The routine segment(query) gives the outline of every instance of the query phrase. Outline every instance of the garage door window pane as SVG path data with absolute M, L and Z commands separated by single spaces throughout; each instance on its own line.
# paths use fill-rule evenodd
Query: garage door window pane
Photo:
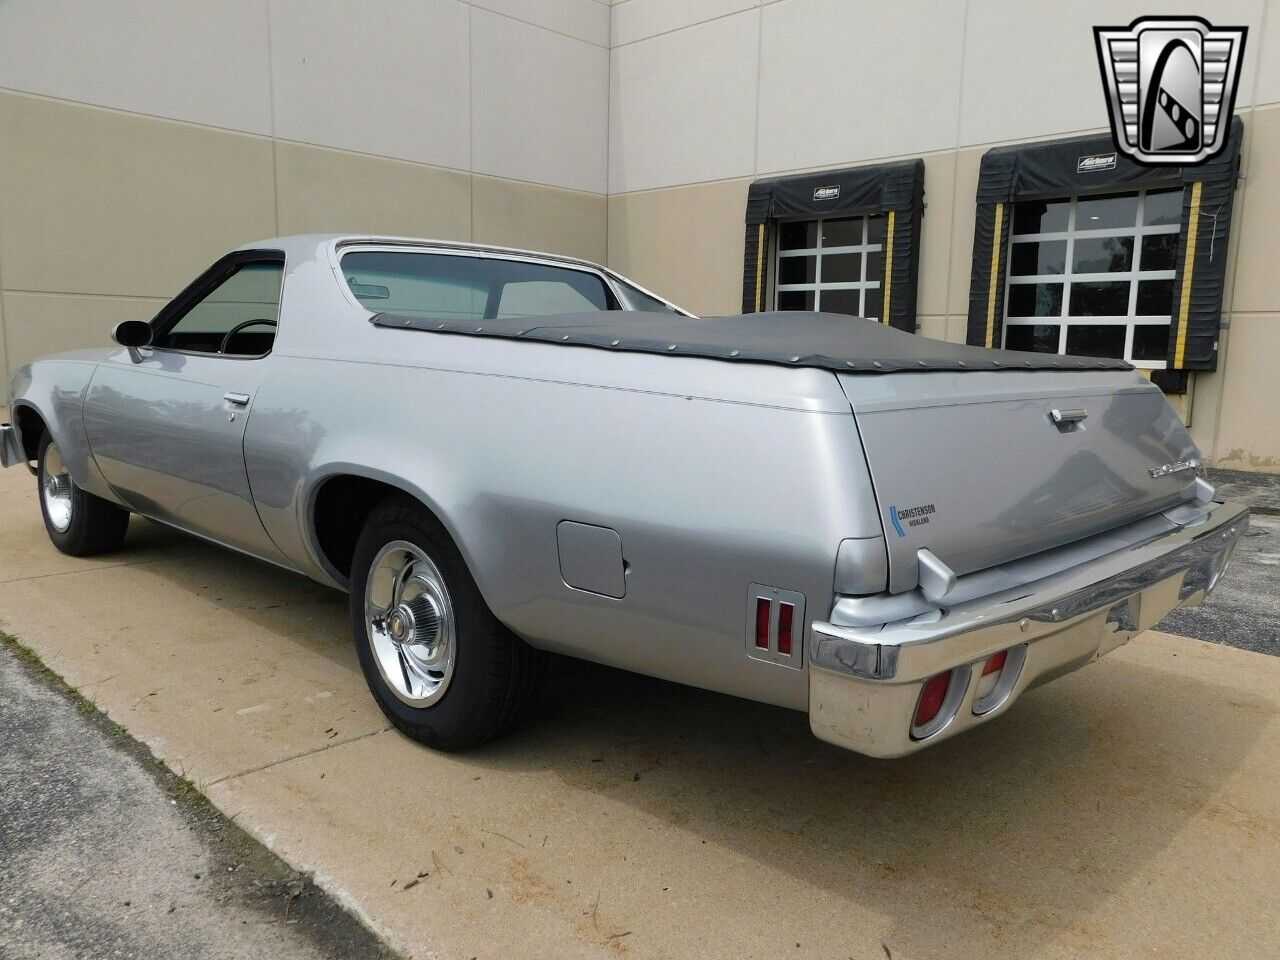
M 832 312 L 858 316 L 862 313 L 860 303 L 860 290 L 824 290 L 821 295 L 819 309 L 824 312 Z
M 1134 238 L 1130 236 L 1083 239 L 1075 240 L 1073 258 L 1073 273 L 1128 272 L 1132 266 L 1132 261 Z
M 839 282 L 855 282 L 861 280 L 862 262 L 862 255 L 858 253 L 851 254 L 833 254 L 823 257 L 823 263 L 822 280 L 824 284 Z
M 781 258 L 779 264 L 779 282 L 783 284 L 799 284 L 815 282 L 817 258 L 813 256 L 805 256 L 801 257 L 789 257 Z
M 1057 353 L 1059 345 L 1060 327 L 1055 324 L 1027 324 L 1008 327 L 1005 344 L 1006 349 L 1046 353 Z
M 1182 188 L 1172 190 L 1158 191 L 1148 191 L 1145 198 L 1145 209 L 1143 221 L 1145 225 L 1178 225 L 1181 221 L 1183 193 Z
M 1139 282 L 1136 307 L 1136 316 L 1157 316 L 1166 317 L 1172 315 L 1173 285 L 1173 280 L 1143 280 Z
M 777 300 L 777 306 L 780 311 L 814 311 L 815 297 L 814 291 L 786 291 L 778 293 Z
M 1019 284 L 1010 286 L 1008 313 L 1010 317 L 1058 316 L 1061 312 L 1063 284 Z
M 1044 200 L 1022 201 L 1015 205 L 1013 231 L 1013 235 L 1062 232 L 1067 229 L 1070 210 L 1070 199 Z
M 1145 361 L 1160 361 L 1166 358 L 1169 346 L 1170 325 L 1165 324 L 1151 325 L 1135 325 L 1132 356 L 1134 360 Z
M 1138 195 L 1134 193 L 1087 197 L 1082 197 L 1077 201 L 1076 220 L 1076 230 L 1084 230 L 1131 227 L 1136 224 L 1138 204 Z
M 1122 358 L 1124 354 L 1126 327 L 1122 325 L 1075 325 L 1068 328 L 1067 335 L 1066 354 L 1073 355 L 1112 358 Z
M 1176 255 L 1179 237 L 1175 232 L 1143 236 L 1139 268 L 1144 271 L 1174 270 L 1176 266 Z
M 1069 315 L 1077 317 L 1106 316 L 1122 317 L 1127 315 L 1130 284 L 1126 282 L 1084 282 L 1076 281 L 1071 286 Z
M 1014 242 L 1012 246 L 1010 276 L 1028 276 L 1062 274 L 1065 270 L 1066 252 L 1066 240 L 1048 241 Z
M 780 224 L 779 235 L 779 247 L 784 250 L 793 249 L 809 249 L 816 248 L 817 244 L 818 223 L 814 221 L 807 222 L 790 222 Z
M 823 247 L 828 248 L 832 247 L 853 246 L 861 245 L 863 241 L 864 217 L 822 221 L 823 239 Z

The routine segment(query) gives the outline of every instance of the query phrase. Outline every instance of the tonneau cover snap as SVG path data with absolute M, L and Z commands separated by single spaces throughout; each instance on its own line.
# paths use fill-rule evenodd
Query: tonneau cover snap
M 441 334 L 499 338 L 618 351 L 819 368 L 844 372 L 885 373 L 906 371 L 1024 370 L 1127 370 L 1133 367 L 1121 360 L 988 349 L 925 338 L 873 321 L 839 314 L 804 312 L 765 312 L 703 319 L 662 313 L 603 311 L 543 317 L 521 317 L 464 321 L 380 313 L 370 317 L 374 326 L 417 330 Z

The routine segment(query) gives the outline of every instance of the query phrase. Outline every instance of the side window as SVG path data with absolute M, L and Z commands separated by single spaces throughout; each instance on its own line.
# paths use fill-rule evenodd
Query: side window
M 155 347 L 232 356 L 259 356 L 269 353 L 274 343 L 279 310 L 284 265 L 279 262 L 250 262 L 242 265 L 191 306 L 155 340 Z
M 590 271 L 533 262 L 487 257 L 402 251 L 352 251 L 341 258 L 342 272 L 354 297 L 366 308 L 375 312 L 464 321 L 524 316 L 541 316 L 618 308 L 600 276 Z

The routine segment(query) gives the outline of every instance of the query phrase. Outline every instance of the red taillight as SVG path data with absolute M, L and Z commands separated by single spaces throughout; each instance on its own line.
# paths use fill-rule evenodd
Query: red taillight
M 762 597 L 757 599 L 756 604 L 755 644 L 757 648 L 765 650 L 769 649 L 769 630 L 771 607 L 770 600 Z
M 987 659 L 982 669 L 981 676 L 985 677 L 991 674 L 999 673 L 1004 667 L 1007 659 L 1007 651 L 1000 651 Z
M 778 653 L 789 656 L 792 654 L 792 633 L 794 606 L 788 603 L 780 603 L 779 608 L 778 631 Z
M 925 683 L 922 690 L 915 715 L 915 724 L 916 728 L 923 727 L 931 722 L 937 717 L 945 702 L 951 678 L 951 672 L 947 671 L 934 676 Z

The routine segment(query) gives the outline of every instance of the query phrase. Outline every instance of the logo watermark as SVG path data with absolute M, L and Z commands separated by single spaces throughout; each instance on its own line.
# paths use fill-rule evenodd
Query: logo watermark
M 1225 145 L 1234 106 L 1247 27 L 1215 27 L 1199 17 L 1140 17 L 1127 27 L 1094 27 L 1103 84 L 1107 93 L 1112 131 L 1117 150 L 1141 164 L 1186 166 L 1201 163 L 1220 153 Z

